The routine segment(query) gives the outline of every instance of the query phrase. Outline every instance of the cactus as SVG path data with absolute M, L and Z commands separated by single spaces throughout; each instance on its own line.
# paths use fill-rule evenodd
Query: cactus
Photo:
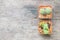
M 40 8 L 40 12 L 43 16 L 45 14 L 45 10 L 42 8 L 41 10 Z
M 49 27 L 48 29 L 48 24 L 43 22 L 42 23 L 41 21 L 40 26 L 44 28 L 43 29 L 44 34 L 48 34 L 49 30 L 48 32 Z
M 49 8 L 42 8 L 41 10 L 40 8 L 40 12 L 42 15 L 46 15 L 51 13 L 53 11 Z
M 45 10 L 46 14 L 49 14 L 53 11 L 49 8 L 46 8 Z
M 43 26 L 43 30 L 44 34 L 48 34 L 49 30 L 48 32 L 48 24 L 45 23 Z

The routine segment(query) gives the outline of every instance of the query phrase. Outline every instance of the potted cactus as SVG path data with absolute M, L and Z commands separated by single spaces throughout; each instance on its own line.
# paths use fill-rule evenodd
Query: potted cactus
M 52 17 L 52 7 L 50 6 L 40 6 L 38 12 L 39 12 L 38 17 L 40 18 L 42 18 L 45 19 L 43 18 L 47 19 L 45 18 L 51 19 Z
M 52 25 L 51 21 L 44 21 L 44 20 L 40 22 L 39 25 L 38 29 L 40 33 L 45 34 L 51 34 L 52 30 Z

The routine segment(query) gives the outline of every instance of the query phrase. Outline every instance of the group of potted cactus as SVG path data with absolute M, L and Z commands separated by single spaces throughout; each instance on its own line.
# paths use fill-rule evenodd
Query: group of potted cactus
M 39 12 L 38 17 L 39 19 L 40 17 L 40 20 L 38 26 L 38 31 L 42 34 L 51 34 L 52 32 L 52 21 L 51 23 L 52 15 L 52 6 L 48 6 L 50 5 L 46 6 L 39 6 L 38 14 Z

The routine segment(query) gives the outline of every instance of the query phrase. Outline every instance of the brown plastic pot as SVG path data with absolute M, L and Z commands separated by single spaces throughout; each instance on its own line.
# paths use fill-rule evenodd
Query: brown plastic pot
M 44 22 L 49 24 L 49 35 L 52 34 L 52 24 L 51 20 L 42 20 L 38 23 Z M 44 34 L 43 30 L 39 24 L 38 25 L 38 30 L 40 34 Z
M 41 8 L 48 8 L 49 7 L 52 11 L 52 6 L 47 5 L 49 6 L 45 6 L 41 5 L 43 6 L 39 6 L 38 10 L 38 18 L 45 19 L 52 19 L 52 12 L 48 15 L 42 15 L 39 11 Z

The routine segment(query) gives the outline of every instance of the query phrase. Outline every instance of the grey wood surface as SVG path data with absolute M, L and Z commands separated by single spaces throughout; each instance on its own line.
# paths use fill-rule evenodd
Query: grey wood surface
M 43 36 L 39 34 L 38 29 L 38 25 L 37 27 L 38 22 L 37 13 L 38 5 L 40 1 L 45 1 L 43 0 L 0 0 L 0 40 L 60 40 L 60 3 L 59 2 L 60 0 L 53 0 L 53 4 L 52 2 L 53 5 L 54 3 L 53 16 L 52 20 L 53 24 L 53 32 L 51 36 Z M 49 0 L 51 3 L 52 1 L 52 0 Z M 47 1 L 49 1 L 48 0 L 44 0 Z

